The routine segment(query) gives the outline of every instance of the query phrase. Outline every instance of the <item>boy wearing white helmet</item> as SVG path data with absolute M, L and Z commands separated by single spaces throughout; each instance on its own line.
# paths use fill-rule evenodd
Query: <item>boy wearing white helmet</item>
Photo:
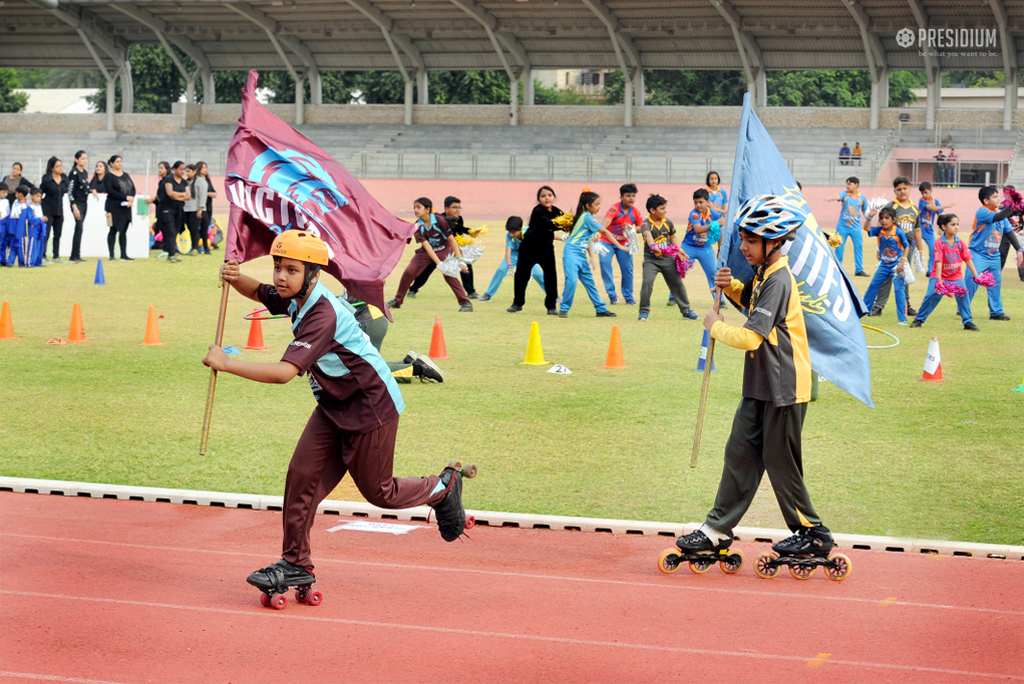
M 734 279 L 728 267 L 717 270 L 714 285 L 749 314 L 746 322 L 740 328 L 726 323 L 722 314 L 711 309 L 704 318 L 705 326 L 717 341 L 745 351 L 743 394 L 725 450 L 725 464 L 715 503 L 701 528 L 676 540 L 677 547 L 686 553 L 709 552 L 724 555 L 733 540 L 732 533 L 752 501 L 765 471 L 767 471 L 785 520 L 794 535 L 772 546 L 782 556 L 802 555 L 827 556 L 833 545 L 832 537 L 813 508 L 803 478 L 801 443 L 802 426 L 811 392 L 811 372 L 808 339 L 797 285 L 781 247 L 792 238 L 807 217 L 801 210 L 772 195 L 759 195 L 748 200 L 738 210 L 735 221 L 742 239 L 741 251 L 756 273 L 747 283 Z
M 212 345 L 203 363 L 216 370 L 259 382 L 281 384 L 306 373 L 317 404 L 298 442 L 288 469 L 283 506 L 284 534 L 282 558 L 277 563 L 252 573 L 247 581 L 264 592 L 263 603 L 280 609 L 287 605 L 282 593 L 297 586 L 299 600 L 319 603 L 319 593 L 309 591 L 315 580 L 310 548 L 310 532 L 318 506 L 348 472 L 366 501 L 383 508 L 396 509 L 428 504 L 434 508 L 442 538 L 454 542 L 464 531 L 466 520 L 461 498 L 462 474 L 475 475 L 475 467 L 452 463 L 438 476 L 393 478 L 393 458 L 399 415 L 406 407 L 391 371 L 356 320 L 353 307 L 319 282 L 320 269 L 329 263 L 327 244 L 310 232 L 289 229 L 278 236 L 270 250 L 274 260 L 273 286 L 240 274 L 237 261 L 229 261 L 221 268 L 221 278 L 241 294 L 266 306 L 269 314 L 290 314 L 294 338 L 278 363 L 245 362 L 228 356 L 218 347 Z

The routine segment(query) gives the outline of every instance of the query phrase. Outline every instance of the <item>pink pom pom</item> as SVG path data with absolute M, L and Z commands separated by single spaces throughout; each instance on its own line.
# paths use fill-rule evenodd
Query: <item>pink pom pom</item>
M 681 254 L 677 255 L 676 264 L 677 271 L 681 277 L 685 277 L 687 273 L 692 267 L 694 262 Z
M 953 284 L 946 281 L 938 281 L 935 287 L 935 291 L 941 295 L 949 297 L 965 296 L 967 292 L 965 288 Z
M 1024 211 L 1024 197 L 1014 188 L 1006 187 L 1003 192 L 1005 197 L 1004 206 L 1007 204 L 1014 207 L 1018 212 Z
M 994 275 L 989 271 L 985 271 L 974 278 L 974 282 L 985 287 L 992 287 L 996 285 Z

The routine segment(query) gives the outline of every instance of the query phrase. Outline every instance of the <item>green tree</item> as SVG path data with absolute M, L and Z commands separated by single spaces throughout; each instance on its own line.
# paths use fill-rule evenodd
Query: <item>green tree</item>
M 899 107 L 918 100 L 912 89 L 925 87 L 927 83 L 925 72 L 919 71 L 889 71 L 889 107 Z
M 645 90 L 645 102 L 654 105 L 709 106 L 737 106 L 742 104 L 742 97 L 746 90 L 745 80 L 740 71 L 721 71 L 687 70 L 670 71 L 662 70 L 644 70 Z M 624 81 L 620 70 L 613 70 L 606 75 L 604 91 L 606 104 L 622 104 L 624 95 Z
M 28 99 L 26 94 L 13 92 L 15 88 L 19 87 L 17 75 L 13 69 L 0 69 L 0 113 L 16 113 L 27 107 Z
M 170 113 L 172 103 L 179 101 L 186 88 L 185 80 L 162 45 L 132 44 L 129 49 L 129 60 L 132 76 L 134 104 L 134 113 Z M 87 98 L 95 111 L 106 112 L 106 80 L 102 79 L 96 94 Z M 195 65 L 190 58 L 174 48 L 178 57 L 191 74 L 195 70 Z M 118 112 L 121 107 L 121 90 L 120 79 L 115 79 L 115 105 Z
M 15 69 L 20 88 L 29 89 L 82 88 L 94 88 L 104 81 L 99 71 L 95 69 Z

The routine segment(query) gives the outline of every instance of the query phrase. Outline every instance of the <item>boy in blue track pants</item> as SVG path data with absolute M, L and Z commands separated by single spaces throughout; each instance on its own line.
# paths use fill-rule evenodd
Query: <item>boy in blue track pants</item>
M 596 311 L 597 317 L 615 317 L 616 314 L 608 310 L 607 305 L 600 298 L 587 258 L 589 246 L 596 233 L 612 235 L 607 229 L 602 227 L 594 217 L 600 208 L 600 196 L 584 187 L 575 214 L 577 218 L 573 229 L 565 244 L 563 251 L 563 267 L 565 274 L 565 281 L 559 313 L 559 317 L 566 318 L 573 303 L 577 280 L 582 283 Z
M 999 247 L 1005 233 L 1016 250 L 1020 251 L 1020 244 L 1013 232 L 1009 219 L 1017 210 L 1011 206 L 998 211 L 1000 196 L 996 186 L 984 186 L 979 192 L 979 199 L 982 205 L 976 212 L 972 233 L 969 242 L 969 247 L 976 267 L 979 272 L 990 271 L 994 277 L 995 285 L 988 288 L 989 320 L 1009 321 L 1010 317 L 1004 313 L 1001 295 L 1001 268 Z M 966 280 L 968 299 L 972 300 L 979 286 L 974 280 Z
M 518 262 L 519 248 L 524 233 L 522 217 L 512 216 L 506 220 L 506 232 L 505 255 L 498 267 L 485 293 L 479 297 L 478 301 L 485 302 L 491 300 L 498 290 L 502 282 L 510 270 L 516 267 Z M 543 273 L 539 265 L 535 264 L 532 269 L 531 276 L 544 290 L 544 282 Z
M 910 243 L 901 229 L 896 226 L 896 211 L 889 207 L 885 207 L 879 213 L 879 225 L 869 228 L 869 237 L 879 237 L 879 254 L 881 261 L 864 295 L 865 305 L 870 309 L 876 298 L 882 282 L 892 281 L 896 300 L 899 325 L 906 325 L 907 312 L 905 286 L 901 275 L 903 267 L 908 267 L 905 255 Z
M 868 277 L 863 268 L 863 233 L 862 228 L 868 209 L 867 201 L 859 192 L 859 178 L 852 176 L 846 179 L 846 190 L 835 196 L 826 199 L 826 201 L 840 201 L 842 206 L 837 225 L 837 231 L 842 241 L 835 249 L 836 258 L 841 265 L 847 240 L 852 243 L 854 254 L 855 276 Z
M 8 251 L 6 265 L 13 266 L 16 258 L 19 266 L 24 267 L 28 265 L 27 256 L 25 252 L 27 240 L 27 226 L 28 214 L 32 214 L 26 199 L 31 188 L 25 186 L 19 186 L 15 192 L 16 201 L 12 204 L 10 216 L 8 218 L 7 241 Z
M 613 204 L 605 215 L 601 225 L 611 233 L 614 239 L 610 239 L 602 233 L 600 240 L 609 250 L 599 255 L 601 277 L 611 305 L 620 303 L 615 288 L 613 268 L 613 260 L 618 262 L 621 274 L 621 293 L 627 305 L 636 305 L 633 295 L 633 255 L 629 253 L 628 246 L 629 241 L 625 234 L 626 229 L 632 227 L 639 233 L 639 227 L 642 222 L 642 216 L 634 205 L 637 193 L 636 184 L 628 183 L 620 186 L 620 202 Z
M 0 267 L 7 267 L 7 249 L 8 219 L 10 215 L 10 203 L 7 197 L 8 193 L 8 187 L 4 184 L 0 184 Z
M 918 203 L 918 207 L 922 237 L 929 250 L 929 258 L 927 272 L 931 273 L 934 266 L 936 238 L 934 230 L 936 218 L 944 211 L 956 205 L 952 203 L 943 206 L 934 196 L 931 183 L 924 181 L 919 184 L 919 190 L 921 197 Z
M 713 223 L 721 221 L 723 215 L 710 206 L 708 189 L 700 188 L 693 193 L 694 209 L 689 213 L 688 226 L 681 247 L 689 258 L 699 262 L 707 280 L 709 290 L 715 290 L 714 281 L 716 256 L 708 237 Z

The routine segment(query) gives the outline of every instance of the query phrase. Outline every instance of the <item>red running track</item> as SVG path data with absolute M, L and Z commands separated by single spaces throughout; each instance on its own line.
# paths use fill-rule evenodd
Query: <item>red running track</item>
M 281 513 L 154 503 L 1 493 L 0 682 L 653 682 L 657 681 L 744 682 L 1024 682 L 1024 564 L 1007 561 L 852 551 L 853 574 L 841 584 L 827 580 L 822 571 L 802 582 L 783 572 L 771 581 L 755 577 L 751 562 L 767 546 L 740 544 L 748 560 L 737 576 L 716 569 L 699 577 L 684 568 L 669 577 L 658 572 L 655 561 L 670 539 L 483 527 L 471 531 L 472 539 L 447 545 L 425 524 L 404 535 L 327 530 L 350 520 L 323 515 L 312 533 L 322 604 L 316 608 L 291 601 L 283 612 L 259 606 L 259 592 L 243 582 L 249 572 L 277 560 Z

